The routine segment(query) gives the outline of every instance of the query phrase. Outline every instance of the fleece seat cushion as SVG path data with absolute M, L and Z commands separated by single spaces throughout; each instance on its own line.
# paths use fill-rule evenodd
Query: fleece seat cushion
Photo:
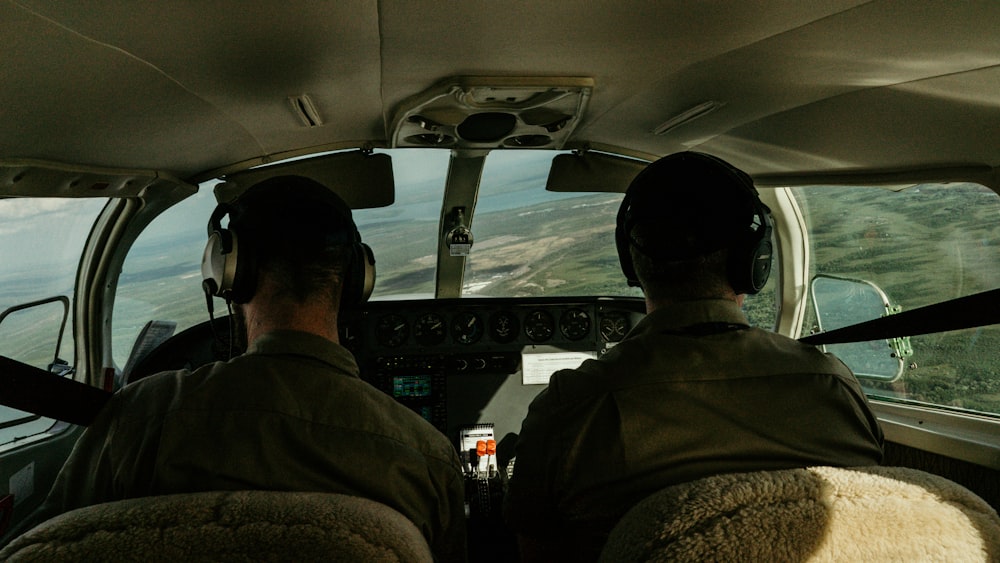
M 602 554 L 603 562 L 712 561 L 742 562 L 811 561 L 1000 561 L 1000 521 L 995 510 L 972 492 L 942 477 L 909 468 L 887 467 L 840 468 L 814 467 L 802 469 L 720 475 L 666 488 L 639 503 L 617 523 Z
M 414 524 L 392 508 L 363 498 L 335 494 L 257 491 L 237 491 L 183 494 L 131 499 L 86 507 L 63 514 L 40 524 L 16 539 L 0 552 L 0 560 L 14 562 L 51 561 L 337 561 L 433 562 L 427 543 Z

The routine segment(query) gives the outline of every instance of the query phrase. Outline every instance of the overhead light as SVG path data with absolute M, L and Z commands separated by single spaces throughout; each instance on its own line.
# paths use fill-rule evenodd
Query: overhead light
M 695 106 L 674 116 L 653 129 L 652 133 L 656 135 L 662 135 L 682 125 L 709 114 L 724 106 L 725 102 L 711 100 Z

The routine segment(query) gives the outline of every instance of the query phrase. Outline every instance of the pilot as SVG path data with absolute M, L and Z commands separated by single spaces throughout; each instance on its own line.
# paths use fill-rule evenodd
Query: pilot
M 616 239 L 621 266 L 629 284 L 643 289 L 647 314 L 624 339 L 599 359 L 585 361 L 579 368 L 554 372 L 547 387 L 531 403 L 516 445 L 516 461 L 504 507 L 505 521 L 517 533 L 523 561 L 595 561 L 613 525 L 638 501 L 667 486 L 718 474 L 824 465 L 853 466 L 877 465 L 882 459 L 883 434 L 854 375 L 838 358 L 782 335 L 750 326 L 742 310 L 745 294 L 757 293 L 768 279 L 772 251 L 770 210 L 761 202 L 749 176 L 720 159 L 688 151 L 667 156 L 649 165 L 630 185 L 618 213 Z
M 203 266 L 206 291 L 235 302 L 235 315 L 242 319 L 249 348 L 246 353 L 226 362 L 213 363 L 197 369 L 160 373 L 128 385 L 116 394 L 82 436 L 61 471 L 42 509 L 44 518 L 79 507 L 118 499 L 188 492 L 226 490 L 318 491 L 366 497 L 393 507 L 417 524 L 439 562 L 466 560 L 464 481 L 456 451 L 447 438 L 422 418 L 360 379 L 354 356 L 338 342 L 338 313 L 365 300 L 374 280 L 374 260 L 358 234 L 348 206 L 329 189 L 304 177 L 284 176 L 266 180 L 250 188 L 232 206 L 221 204 L 212 216 Z M 228 214 L 228 229 L 221 225 Z

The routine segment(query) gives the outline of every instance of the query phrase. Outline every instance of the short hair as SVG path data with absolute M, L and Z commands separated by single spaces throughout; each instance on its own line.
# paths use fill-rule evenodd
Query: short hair
M 301 303 L 318 298 L 337 304 L 352 255 L 352 244 L 355 228 L 348 208 L 335 194 L 320 184 L 307 178 L 294 176 L 270 178 L 254 186 L 235 202 L 236 211 L 229 226 L 239 234 L 242 247 L 240 252 L 250 251 L 259 277 L 265 275 L 278 287 L 278 297 Z
M 728 249 L 723 249 L 699 255 L 685 260 L 671 261 L 650 257 L 634 247 L 630 249 L 635 273 L 645 294 L 651 300 L 670 299 L 686 300 L 721 297 L 733 291 L 728 275 Z M 632 229 L 632 236 L 638 240 L 643 240 L 643 225 L 638 225 Z

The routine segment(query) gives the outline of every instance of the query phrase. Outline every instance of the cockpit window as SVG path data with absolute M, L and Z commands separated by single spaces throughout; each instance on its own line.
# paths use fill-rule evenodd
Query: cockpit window
M 75 349 L 71 323 L 67 316 L 74 297 L 75 279 L 83 248 L 91 227 L 107 199 L 5 198 L 0 200 L 0 319 L 0 355 L 59 374 L 69 374 L 75 362 Z M 42 432 L 51 426 L 53 421 L 0 405 L 0 444 Z
M 143 232 L 130 249 L 123 266 L 119 279 L 112 320 L 112 348 L 115 364 L 120 368 L 124 368 L 137 337 L 148 321 L 154 320 L 175 322 L 177 332 L 209 319 L 205 299 L 201 286 L 201 259 L 205 246 L 207 221 L 216 205 L 213 193 L 214 181 L 201 184 L 198 193 L 182 201 L 157 217 Z
M 391 151 L 395 185 L 395 203 L 383 208 L 353 210 L 353 216 L 363 240 L 371 247 L 376 260 L 376 283 L 371 299 L 416 297 L 425 298 L 434 296 L 436 257 L 438 246 L 437 230 L 449 163 L 450 150 L 399 149 Z
M 492 152 L 486 160 L 473 226 L 474 244 L 466 266 L 463 296 L 513 297 L 540 296 L 621 295 L 642 295 L 626 285 L 619 266 L 614 241 L 615 219 L 623 194 L 611 193 L 557 193 L 544 190 L 554 152 Z
M 829 276 L 843 287 L 882 289 L 890 307 L 876 307 L 855 322 L 930 305 L 1000 287 L 1000 261 L 996 260 L 1000 241 L 1000 195 L 978 184 L 955 184 L 926 184 L 888 189 L 873 187 L 818 186 L 793 189 L 807 226 L 812 254 L 810 276 Z M 992 326 L 916 336 L 903 340 L 868 344 L 874 360 L 902 359 L 900 372 L 859 378 L 868 394 L 876 398 L 929 404 L 1000 415 L 1000 326 Z M 814 314 L 806 326 L 819 329 Z M 842 280 L 857 280 L 853 286 Z M 861 311 L 843 311 L 858 316 Z
M 213 189 L 217 181 L 202 183 L 197 194 L 182 201 L 156 218 L 137 239 L 127 255 L 118 284 L 112 327 L 113 358 L 118 368 L 124 368 L 137 338 L 148 321 L 155 320 L 176 323 L 176 333 L 208 320 L 205 298 L 202 291 L 200 263 L 206 240 L 206 223 L 216 205 Z M 434 282 L 437 223 L 448 165 L 449 151 L 399 150 L 392 152 L 396 190 L 395 203 L 385 208 L 354 210 L 353 215 L 363 240 L 372 248 L 376 258 L 378 276 L 373 298 L 416 296 L 427 297 L 434 294 Z M 218 299 L 216 315 L 225 314 L 224 306 Z
M 621 272 L 614 242 L 615 219 L 622 193 L 555 193 L 544 189 L 554 151 L 496 151 L 487 157 L 472 223 L 473 243 L 467 260 L 462 296 L 470 297 L 583 296 L 642 296 L 640 289 L 628 287 Z M 130 248 L 119 279 L 112 326 L 113 360 L 119 369 L 125 367 L 137 337 L 150 320 L 176 322 L 176 333 L 209 319 L 201 284 L 200 261 L 205 245 L 205 226 L 215 206 L 214 181 L 202 184 L 197 194 L 175 205 L 154 220 Z M 372 300 L 434 297 L 440 215 L 451 154 L 450 150 L 391 149 L 396 197 L 390 206 L 352 211 L 362 239 L 374 250 L 377 274 Z M 748 300 L 745 309 L 753 325 L 773 328 L 776 315 L 773 281 L 761 295 Z M 223 304 L 216 302 L 217 314 L 225 314 Z

